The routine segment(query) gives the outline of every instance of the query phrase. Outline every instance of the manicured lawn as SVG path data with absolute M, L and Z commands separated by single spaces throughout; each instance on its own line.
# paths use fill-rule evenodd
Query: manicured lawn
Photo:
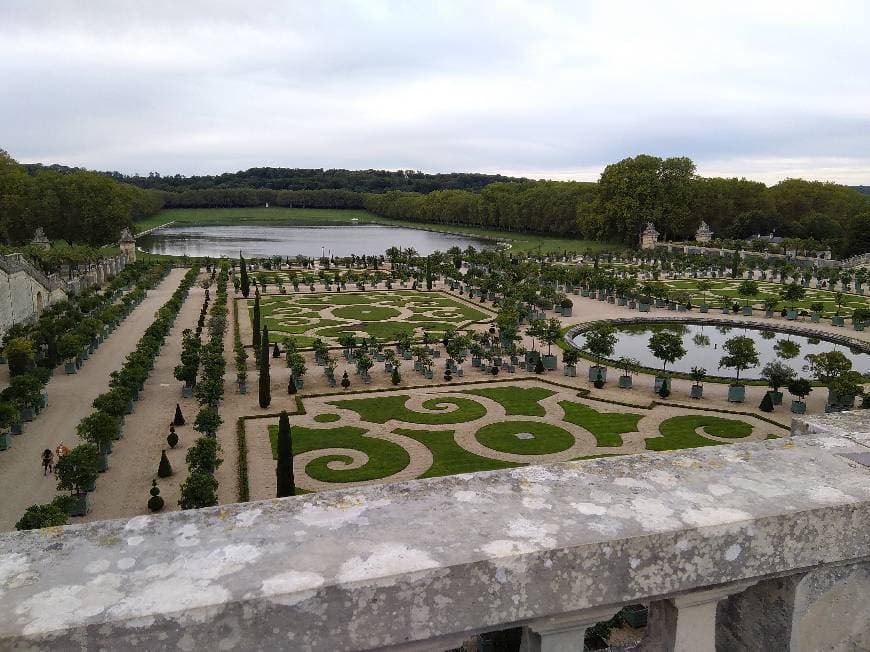
M 660 437 L 645 440 L 647 450 L 662 451 L 716 445 L 723 443 L 702 436 L 694 432 L 696 428 L 704 427 L 709 434 L 719 437 L 728 438 L 741 438 L 751 435 L 752 427 L 748 424 L 741 421 L 706 415 L 690 415 L 673 417 L 664 421 L 660 425 Z
M 502 405 L 505 409 L 507 415 L 536 416 L 545 416 L 545 408 L 538 402 L 556 393 L 545 388 L 535 387 L 530 388 L 510 387 L 496 387 L 498 388 L 467 390 L 465 393 L 488 398 Z
M 410 437 L 424 444 L 433 453 L 433 466 L 420 477 L 425 478 L 457 474 L 517 467 L 523 465 L 479 456 L 464 449 L 455 442 L 454 431 L 429 431 L 406 429 L 398 429 L 393 432 Z
M 599 412 L 586 405 L 562 400 L 559 404 L 565 412 L 564 420 L 586 429 L 594 435 L 598 446 L 607 447 L 617 447 L 623 445 L 622 433 L 633 432 L 637 431 L 638 422 L 642 415 L 631 413 L 615 413 Z
M 420 339 L 425 331 L 438 338 L 449 328 L 460 328 L 471 322 L 489 319 L 491 315 L 450 297 L 435 293 L 407 290 L 388 291 L 384 290 L 369 290 L 363 293 L 292 293 L 285 295 L 262 295 L 261 300 L 261 323 L 267 325 L 274 339 L 279 340 L 285 336 L 295 336 L 299 346 L 309 346 L 317 336 L 326 340 L 328 345 L 335 345 L 341 336 L 348 333 L 358 336 L 373 336 L 386 341 L 394 341 L 399 332 Z M 406 308 L 413 313 L 409 319 L 400 319 L 400 308 Z M 249 311 L 253 312 L 253 299 L 248 299 Z
M 736 302 L 742 307 L 746 301 L 738 294 L 737 289 L 744 280 L 736 279 L 726 279 L 724 280 L 710 280 L 712 288 L 706 292 L 706 302 L 713 308 L 720 308 L 724 303 L 729 306 Z M 830 316 L 836 313 L 837 309 L 835 298 L 836 293 L 829 290 L 807 287 L 805 297 L 794 304 L 797 309 L 810 312 L 811 303 L 818 302 L 824 304 L 823 315 Z M 784 302 L 780 297 L 785 285 L 776 282 L 758 281 L 759 293 L 749 303 L 756 310 L 763 311 L 765 299 L 774 299 L 778 302 L 776 310 L 780 311 L 784 308 L 792 306 L 791 302 Z M 705 297 L 697 288 L 697 281 L 689 279 L 662 280 L 665 285 L 674 290 L 683 290 L 691 292 L 693 305 L 698 306 L 704 301 Z M 849 315 L 857 307 L 869 307 L 870 303 L 866 297 L 852 293 L 844 293 L 844 302 L 840 312 L 843 316 Z
M 368 422 L 382 424 L 392 419 L 409 423 L 431 425 L 445 425 L 473 421 L 486 415 L 486 409 L 477 401 L 455 397 L 448 397 L 426 400 L 422 406 L 428 409 L 438 409 L 439 405 L 450 404 L 460 406 L 457 410 L 434 414 L 414 412 L 405 408 L 405 403 L 410 397 L 406 395 L 392 395 L 376 398 L 343 400 L 330 403 L 336 407 L 353 410 L 359 414 L 361 419 Z
M 347 426 L 328 429 L 312 429 L 299 426 L 292 426 L 292 441 L 294 455 L 324 448 L 340 448 L 355 449 L 368 455 L 368 462 L 356 469 L 340 470 L 329 469 L 327 465 L 332 461 L 351 462 L 351 458 L 343 455 L 326 455 L 311 461 L 306 467 L 306 471 L 311 477 L 324 482 L 353 482 L 380 479 L 398 472 L 406 467 L 410 461 L 408 453 L 400 446 L 384 440 L 362 436 L 368 431 L 361 428 Z M 269 435 L 272 449 L 273 459 L 277 459 L 277 425 L 269 426 Z
M 525 455 L 547 454 L 560 452 L 573 446 L 575 439 L 569 432 L 559 427 L 546 423 L 534 421 L 505 421 L 490 424 L 478 430 L 475 436 L 480 443 L 487 447 L 501 452 Z

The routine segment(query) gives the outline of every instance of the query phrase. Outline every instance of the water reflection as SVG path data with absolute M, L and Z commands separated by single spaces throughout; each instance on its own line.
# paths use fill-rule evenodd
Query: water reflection
M 480 249 L 495 246 L 492 241 L 475 238 L 393 226 L 361 224 L 338 226 L 275 226 L 255 225 L 233 226 L 170 226 L 138 239 L 136 245 L 146 252 L 170 255 L 237 257 L 241 249 L 249 257 L 262 257 L 275 255 L 320 257 L 323 253 L 336 256 L 359 255 L 381 255 L 389 247 L 413 248 L 423 255 L 457 246 L 463 249 L 470 246 Z

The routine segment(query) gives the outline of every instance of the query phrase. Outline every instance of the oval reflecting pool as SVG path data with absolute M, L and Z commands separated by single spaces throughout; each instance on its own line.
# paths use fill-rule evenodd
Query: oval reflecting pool
M 804 368 L 806 354 L 839 350 L 853 362 L 853 369 L 863 374 L 870 374 L 870 355 L 853 350 L 849 347 L 826 340 L 765 329 L 746 328 L 741 326 L 725 326 L 679 323 L 646 323 L 617 326 L 618 341 L 612 358 L 629 357 L 637 359 L 642 366 L 655 369 L 662 368 L 662 362 L 654 356 L 648 347 L 650 336 L 655 332 L 666 330 L 680 335 L 687 353 L 683 358 L 668 366 L 669 371 L 689 373 L 692 367 L 704 367 L 711 376 L 733 377 L 735 370 L 718 366 L 724 353 L 722 346 L 725 341 L 737 335 L 744 335 L 752 338 L 759 353 L 759 365 L 740 373 L 741 379 L 759 379 L 763 367 L 770 361 L 779 360 L 790 366 L 801 376 L 808 377 Z M 583 334 L 579 334 L 572 339 L 577 347 L 582 348 L 585 338 Z

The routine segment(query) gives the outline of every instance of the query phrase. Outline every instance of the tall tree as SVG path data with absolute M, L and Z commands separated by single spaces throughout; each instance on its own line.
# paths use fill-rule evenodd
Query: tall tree
M 253 309 L 252 324 L 252 329 L 253 339 L 252 343 L 255 349 L 258 350 L 261 342 L 261 312 L 259 291 L 255 289 L 255 300 Z
M 247 268 L 247 264 L 240 251 L 240 278 L 242 294 L 246 299 L 249 295 L 250 289 L 250 282 Z
M 276 471 L 277 491 L 276 496 L 280 498 L 295 495 L 295 482 L 293 466 L 292 435 L 287 412 L 282 410 L 279 419 L 277 442 L 277 458 Z
M 269 406 L 271 402 L 270 383 L 270 374 L 269 365 L 270 355 L 269 336 L 267 326 L 263 326 L 261 341 L 260 356 L 259 383 L 259 404 L 261 408 L 265 408 Z

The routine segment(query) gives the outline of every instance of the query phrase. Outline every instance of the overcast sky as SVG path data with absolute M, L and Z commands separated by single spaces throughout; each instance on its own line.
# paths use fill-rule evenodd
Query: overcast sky
M 21 162 L 59 163 L 133 173 L 213 173 L 262 166 L 371 168 L 498 172 L 545 178 L 595 180 L 605 164 L 640 153 L 690 156 L 704 175 L 744 176 L 770 183 L 792 176 L 870 185 L 870 12 L 867 1 L 636 2 L 450 1 L 195 1 L 0 0 L 0 146 Z

